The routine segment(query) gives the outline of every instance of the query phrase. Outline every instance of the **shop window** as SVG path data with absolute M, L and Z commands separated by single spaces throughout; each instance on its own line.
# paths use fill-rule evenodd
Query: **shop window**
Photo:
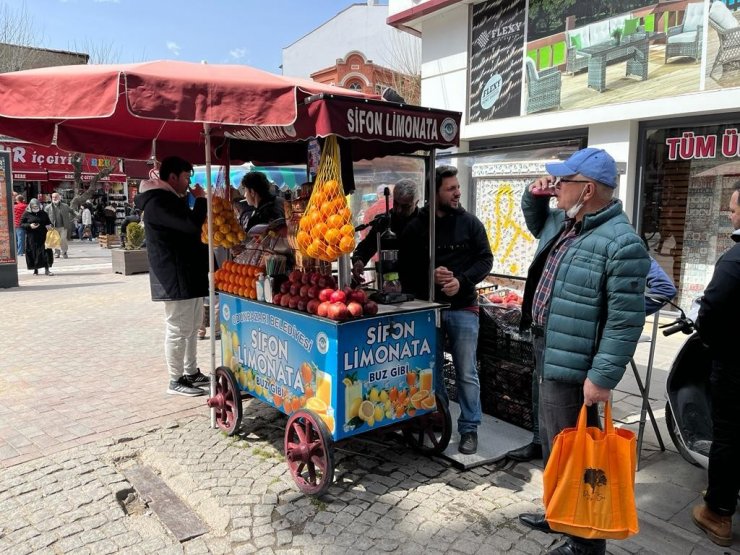
M 545 163 L 565 159 L 581 147 L 581 140 L 575 139 L 557 143 L 551 142 L 545 145 L 531 145 L 463 155 L 455 154 L 442 154 L 437 157 L 437 165 L 450 164 L 458 168 L 458 176 L 462 187 L 468 191 L 469 204 L 466 209 L 471 210 L 482 222 L 486 229 L 494 260 L 491 273 L 501 276 L 524 279 L 537 247 L 537 241 L 527 230 L 521 210 L 521 198 L 525 188 L 535 179 L 545 174 Z
M 347 89 L 358 91 L 362 91 L 362 84 L 356 81 L 353 81 L 346 86 Z
M 735 183 L 740 181 L 740 141 L 735 140 L 740 129 L 740 123 L 725 125 L 648 128 L 644 136 L 644 162 L 640 200 L 639 229 L 651 255 L 673 279 L 679 292 L 677 302 L 684 308 L 688 308 L 693 300 L 701 295 L 711 278 L 717 258 L 732 245 L 728 203 Z

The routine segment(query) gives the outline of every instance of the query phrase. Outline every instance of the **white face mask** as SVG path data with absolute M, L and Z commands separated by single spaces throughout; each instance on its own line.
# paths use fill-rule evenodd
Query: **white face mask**
M 31 207 L 31 212 L 36 213 L 37 213 L 41 210 L 40 209 L 39 207 L 33 207 L 32 209 Z
M 571 219 L 576 217 L 576 216 L 580 211 L 583 207 L 585 203 L 581 200 L 585 192 L 586 186 L 584 186 L 576 204 L 566 211 L 566 216 Z

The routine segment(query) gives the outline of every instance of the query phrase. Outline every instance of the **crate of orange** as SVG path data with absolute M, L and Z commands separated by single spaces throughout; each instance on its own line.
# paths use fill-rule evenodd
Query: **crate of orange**
M 226 263 L 216 276 L 218 286 L 227 293 L 220 295 L 221 343 L 223 366 L 216 371 L 223 391 L 214 404 L 221 403 L 220 421 L 233 433 L 238 428 L 242 393 L 270 405 L 288 417 L 285 438 L 288 465 L 292 465 L 290 453 L 297 449 L 308 449 L 315 453 L 315 472 L 320 477 L 305 485 L 295 476 L 302 474 L 294 464 L 291 468 L 300 488 L 308 493 L 318 493 L 328 487 L 333 471 L 332 443 L 362 434 L 392 427 L 398 428 L 411 446 L 425 453 L 438 453 L 446 448 L 451 436 L 451 422 L 448 408 L 435 391 L 436 320 L 434 312 L 439 305 L 429 304 L 411 309 L 388 305 L 380 314 L 344 321 L 339 321 L 253 300 L 252 282 L 256 268 L 232 263 Z

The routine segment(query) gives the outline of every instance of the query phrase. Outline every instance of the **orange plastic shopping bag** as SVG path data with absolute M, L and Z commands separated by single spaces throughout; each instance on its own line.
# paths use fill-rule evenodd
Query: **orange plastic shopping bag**
M 624 539 L 639 532 L 634 492 L 634 481 L 636 465 L 636 442 L 634 433 L 625 429 L 615 429 L 612 421 L 610 403 L 605 404 L 605 432 L 595 427 L 587 427 L 587 414 L 585 404 L 581 409 L 576 428 L 566 428 L 556 436 L 551 454 L 543 474 L 545 517 L 552 529 L 578 537 L 593 539 Z

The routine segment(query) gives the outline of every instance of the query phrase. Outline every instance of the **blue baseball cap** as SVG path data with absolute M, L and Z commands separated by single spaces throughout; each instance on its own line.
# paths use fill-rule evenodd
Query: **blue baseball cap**
M 592 148 L 588 147 L 580 150 L 571 155 L 568 159 L 563 162 L 559 162 L 547 163 L 545 166 L 548 173 L 553 176 L 558 177 L 565 177 L 577 174 L 580 174 L 612 188 L 617 188 L 617 168 L 615 160 L 603 149 Z

